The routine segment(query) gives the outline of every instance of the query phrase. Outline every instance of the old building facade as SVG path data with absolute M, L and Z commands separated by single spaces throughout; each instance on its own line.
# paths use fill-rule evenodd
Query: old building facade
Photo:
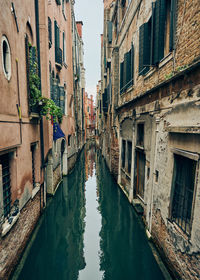
M 1 45 L 0 50 L 0 81 L 1 85 L 0 120 L 0 129 L 1 133 L 0 144 L 0 230 L 1 234 L 0 251 L 0 279 L 8 279 L 21 254 L 46 202 L 46 194 L 53 195 L 63 175 L 68 174 L 75 164 L 78 153 L 84 145 L 83 114 L 83 93 L 85 86 L 85 77 L 83 59 L 83 43 L 80 33 L 79 23 L 75 22 L 74 7 L 74 1 L 64 0 L 36 1 L 27 1 L 21 4 L 16 1 L 5 0 L 0 2 L 3 7 L 1 11 L 0 34 Z M 79 77 L 77 78 L 76 68 L 79 72 Z M 80 134 L 77 130 L 79 126 Z
M 102 152 L 111 171 L 129 200 L 143 215 L 144 221 L 148 231 L 158 247 L 162 255 L 176 279 L 199 279 L 200 275 L 199 259 L 200 255 L 200 228 L 199 217 L 200 203 L 199 196 L 200 192 L 199 175 L 199 128 L 200 60 L 200 5 L 199 1 L 164 0 L 150 1 L 139 0 L 135 1 L 112 1 L 104 0 L 104 32 L 102 37 L 101 90 L 102 109 L 98 114 L 102 113 L 103 127 L 103 132 L 100 137 Z

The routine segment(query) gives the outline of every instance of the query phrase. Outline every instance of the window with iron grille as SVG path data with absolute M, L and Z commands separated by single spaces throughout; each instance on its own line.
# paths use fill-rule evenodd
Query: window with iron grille
M 190 159 L 183 156 L 174 154 L 174 168 L 172 186 L 173 193 L 172 194 L 173 196 L 171 208 L 171 217 L 174 222 L 188 235 L 190 234 L 191 230 L 191 226 L 192 210 L 194 190 L 195 181 L 196 165 L 196 161 Z
M 121 156 L 122 164 L 122 168 L 125 168 L 125 160 L 126 146 L 126 141 L 124 140 L 122 140 L 122 149 Z
M 3 201 L 4 213 L 4 217 L 6 217 L 9 215 L 11 207 L 11 188 L 10 171 L 9 154 L 5 154 L 5 155 L 0 156 L 0 163 L 2 166 L 2 172 L 3 190 Z

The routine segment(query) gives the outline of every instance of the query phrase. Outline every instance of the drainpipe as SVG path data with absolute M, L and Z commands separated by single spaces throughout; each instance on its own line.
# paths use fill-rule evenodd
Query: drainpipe
M 40 42 L 39 25 L 39 7 L 38 0 L 35 0 L 35 12 L 36 30 L 36 40 L 37 46 L 38 64 L 38 72 L 40 80 L 41 80 L 41 75 L 40 58 Z M 41 157 L 41 171 L 44 171 L 44 143 L 43 126 L 43 119 L 41 115 L 40 120 L 40 139 Z M 42 209 L 41 204 L 41 187 L 40 190 L 40 213 Z M 43 207 L 44 205 L 44 196 L 43 198 Z M 40 85 L 40 90 L 41 88 L 41 83 Z

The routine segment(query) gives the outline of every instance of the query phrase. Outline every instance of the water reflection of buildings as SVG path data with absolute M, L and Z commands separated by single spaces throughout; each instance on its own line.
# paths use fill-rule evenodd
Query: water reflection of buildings
M 78 278 L 79 271 L 85 267 L 84 250 L 83 252 L 84 244 L 83 240 L 84 236 L 85 224 L 84 220 L 86 215 L 85 202 L 85 163 L 84 154 L 82 154 L 79 160 L 79 163 L 72 174 L 63 179 L 63 186 L 57 190 L 57 192 L 47 209 L 44 220 L 38 233 L 34 244 L 30 252 L 24 267 L 18 279 L 27 279 L 31 280 L 36 279 L 40 280 L 47 279 L 54 279 L 65 280 L 63 279 L 77 280 Z
M 95 146 L 94 144 L 90 144 L 88 148 L 89 149 L 85 149 L 85 167 L 86 177 L 86 181 L 87 181 L 89 176 L 92 177 L 93 175 L 94 170 L 95 166 L 94 167 L 95 161 Z
M 100 238 L 100 270 L 104 272 L 103 279 L 108 280 L 118 280 L 125 279 L 123 280 L 136 279 L 164 279 L 153 256 L 149 246 L 143 229 L 138 222 L 136 215 L 134 215 L 132 207 L 129 205 L 127 208 L 127 200 L 112 179 L 105 164 L 100 155 L 96 155 L 96 162 L 97 191 L 99 192 L 98 203 L 99 201 L 99 208 L 102 218 L 102 227 L 99 234 Z

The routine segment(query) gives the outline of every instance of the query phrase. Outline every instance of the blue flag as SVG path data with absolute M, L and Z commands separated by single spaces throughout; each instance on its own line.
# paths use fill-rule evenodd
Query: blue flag
M 61 129 L 58 123 L 56 122 L 54 123 L 53 124 L 53 140 L 55 141 L 60 138 L 64 137 L 65 139 L 65 135 Z

